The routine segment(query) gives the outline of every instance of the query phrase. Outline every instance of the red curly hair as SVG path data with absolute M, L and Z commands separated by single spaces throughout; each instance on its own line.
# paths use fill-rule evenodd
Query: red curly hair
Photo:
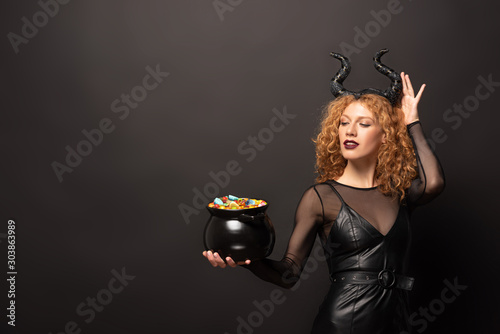
M 339 139 L 339 129 L 341 115 L 348 105 L 355 101 L 359 102 L 366 108 L 372 112 L 376 122 L 380 124 L 387 140 L 379 149 L 375 171 L 375 180 L 378 185 L 378 189 L 384 194 L 403 201 L 405 194 L 405 190 L 409 188 L 413 179 L 417 176 L 415 152 L 405 125 L 403 112 L 399 106 L 393 107 L 386 98 L 373 94 L 366 94 L 357 99 L 352 95 L 344 96 L 331 101 L 323 107 L 323 116 L 318 135 L 313 141 L 316 145 L 316 182 L 320 183 L 332 179 L 336 179 L 342 175 L 347 164 L 346 159 L 342 156 Z

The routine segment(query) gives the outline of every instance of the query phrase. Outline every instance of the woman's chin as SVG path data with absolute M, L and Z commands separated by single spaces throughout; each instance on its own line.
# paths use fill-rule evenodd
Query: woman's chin
M 354 162 L 358 163 L 363 162 L 364 164 L 367 163 L 372 163 L 376 164 L 376 157 L 374 158 L 368 155 L 365 155 L 354 152 L 343 152 L 343 156 L 345 160 Z
M 342 156 L 347 160 L 356 160 L 360 158 L 361 158 L 359 154 L 350 150 L 343 150 L 342 152 Z

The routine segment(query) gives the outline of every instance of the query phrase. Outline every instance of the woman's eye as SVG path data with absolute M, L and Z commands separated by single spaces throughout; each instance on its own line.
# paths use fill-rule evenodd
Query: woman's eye
M 364 127 L 368 127 L 372 125 L 371 124 L 367 124 L 361 123 L 359 124 Z
M 347 122 L 342 122 L 339 124 L 343 125 L 347 125 L 349 123 Z

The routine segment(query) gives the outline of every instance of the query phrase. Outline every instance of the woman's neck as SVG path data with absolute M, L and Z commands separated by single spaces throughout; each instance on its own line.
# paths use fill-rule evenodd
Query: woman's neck
M 375 182 L 375 163 L 362 162 L 358 162 L 348 161 L 343 174 L 336 181 L 350 186 L 364 188 L 368 188 L 378 186 Z

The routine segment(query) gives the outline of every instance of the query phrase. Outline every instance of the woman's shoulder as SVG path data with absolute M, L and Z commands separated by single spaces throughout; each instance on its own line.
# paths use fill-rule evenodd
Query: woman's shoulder
M 321 182 L 317 182 L 307 187 L 304 192 L 304 196 L 316 196 L 320 198 L 320 199 L 325 197 L 325 196 L 329 195 L 333 192 L 338 192 L 331 189 L 334 188 L 338 187 L 338 185 L 335 181 L 331 180 L 326 180 L 328 181 Z
M 331 189 L 332 186 L 335 186 L 335 181 L 331 180 L 327 180 L 323 182 L 317 182 L 309 186 L 306 190 L 307 191 L 312 189 L 316 190 Z
M 336 180 L 330 179 L 325 181 L 316 183 L 311 186 L 312 187 L 316 188 L 314 189 L 319 189 L 329 191 L 331 192 L 333 187 L 334 191 L 343 187 L 348 187 L 348 186 L 338 182 Z

